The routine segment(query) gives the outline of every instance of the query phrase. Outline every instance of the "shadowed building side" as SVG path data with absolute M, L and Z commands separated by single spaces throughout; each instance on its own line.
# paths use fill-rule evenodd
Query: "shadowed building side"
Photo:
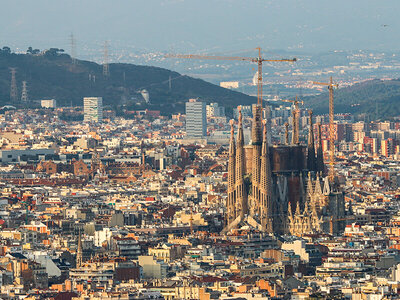
M 318 139 L 317 152 L 317 171 L 320 172 L 324 173 L 325 172 L 325 168 L 323 156 L 322 142 L 321 125 L 320 123 L 317 123 L 317 135 Z
M 309 116 L 309 120 L 310 126 L 308 138 L 308 142 L 307 161 L 307 167 L 309 171 L 317 171 L 316 165 L 317 165 L 315 153 L 314 137 L 313 124 L 313 114 L 312 110 L 308 110 Z

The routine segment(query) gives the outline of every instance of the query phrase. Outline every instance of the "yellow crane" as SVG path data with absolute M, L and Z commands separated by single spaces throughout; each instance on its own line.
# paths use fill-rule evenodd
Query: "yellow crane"
M 295 100 L 287 99 L 283 99 L 280 101 L 285 102 L 293 103 L 295 107 L 296 110 L 300 109 L 299 108 L 299 104 L 304 105 L 304 104 L 303 100 L 298 100 L 297 96 L 296 94 Z
M 335 174 L 334 166 L 334 162 L 335 156 L 334 158 L 335 149 L 334 142 L 335 144 L 334 121 L 334 97 L 333 90 L 338 87 L 338 84 L 333 83 L 333 81 L 332 77 L 330 77 L 330 81 L 328 83 L 322 82 L 317 82 L 313 81 L 313 84 L 327 86 L 329 91 L 329 143 L 330 163 L 329 178 L 331 182 L 334 182 Z
M 178 54 L 168 54 L 164 57 L 180 58 L 193 59 L 201 59 L 222 60 L 226 60 L 247 61 L 257 63 L 258 67 L 257 90 L 257 104 L 262 107 L 263 102 L 262 95 L 263 95 L 262 88 L 262 68 L 263 62 L 294 62 L 298 60 L 296 58 L 288 59 L 264 59 L 262 56 L 261 49 L 262 48 L 258 47 L 258 57 L 241 57 L 233 56 L 235 57 L 221 56 L 216 56 L 194 55 L 190 54 L 186 55 Z

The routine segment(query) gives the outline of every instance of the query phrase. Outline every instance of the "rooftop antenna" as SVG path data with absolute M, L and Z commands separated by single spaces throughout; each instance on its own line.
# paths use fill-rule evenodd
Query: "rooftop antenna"
M 28 94 L 27 85 L 27 81 L 23 81 L 22 83 L 22 87 L 21 102 L 26 103 L 28 102 Z
M 108 54 L 108 41 L 105 41 L 104 44 L 104 55 L 103 72 L 103 76 L 105 77 L 109 77 L 110 73 L 109 71 Z
M 10 100 L 14 103 L 16 103 L 18 100 L 18 92 L 16 80 L 16 68 L 10 68 L 11 75 L 11 79 L 10 96 Z
M 76 43 L 73 33 L 70 34 L 70 39 L 71 55 L 72 65 L 75 65 L 76 63 Z

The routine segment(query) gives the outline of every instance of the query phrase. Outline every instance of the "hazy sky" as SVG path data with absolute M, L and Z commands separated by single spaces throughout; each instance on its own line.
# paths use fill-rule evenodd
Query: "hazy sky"
M 85 45 L 93 46 L 109 39 L 111 45 L 125 47 L 132 46 L 142 49 L 162 51 L 227 52 L 231 50 L 248 49 L 260 46 L 266 49 L 301 49 L 306 51 L 345 50 L 367 49 L 374 50 L 400 50 L 400 41 L 398 33 L 400 29 L 400 0 L 394 0 L 267 0 L 63 0 L 1 0 L 2 8 L 0 15 L 0 46 L 8 45 L 25 49 L 29 46 L 40 48 L 57 47 L 64 48 L 69 51 L 68 36 L 72 31 L 77 39 L 78 53 L 85 51 Z

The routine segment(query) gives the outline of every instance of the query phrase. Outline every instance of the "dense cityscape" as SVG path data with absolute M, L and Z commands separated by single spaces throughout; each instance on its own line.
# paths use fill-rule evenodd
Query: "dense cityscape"
M 262 109 L 257 104 L 235 110 L 235 119 L 228 123 L 223 106 L 193 99 L 186 102 L 186 115 L 162 116 L 159 111 L 135 111 L 132 120 L 122 119 L 102 107 L 102 97 L 83 99 L 84 109 L 57 108 L 55 100 L 42 100 L 40 109 L 10 109 L 1 118 L 1 261 L 1 290 L 3 299 L 39 299 L 65 297 L 72 299 L 302 299 L 335 295 L 339 298 L 365 299 L 392 297 L 398 293 L 399 269 L 399 192 L 400 122 L 365 122 L 350 115 L 335 115 L 335 156 L 334 181 L 330 181 L 329 152 L 329 124 L 327 116 L 316 116 L 296 105 Z M 65 122 L 58 117 L 67 110 L 83 114 L 85 122 Z
M 396 11 L 400 4 L 390 0 L 393 5 L 339 0 L 335 9 L 319 0 L 263 1 L 205 0 L 201 2 L 178 0 L 136 1 L 72 0 L 64 4 L 40 0 L 20 6 L 9 1 L 5 6 L 9 12 L 0 18 L 0 34 L 3 44 L 0 48 L 0 300 L 117 300 L 150 299 L 313 300 L 322 299 L 377 300 L 400 299 L 400 51 L 398 41 L 393 37 L 400 25 Z

